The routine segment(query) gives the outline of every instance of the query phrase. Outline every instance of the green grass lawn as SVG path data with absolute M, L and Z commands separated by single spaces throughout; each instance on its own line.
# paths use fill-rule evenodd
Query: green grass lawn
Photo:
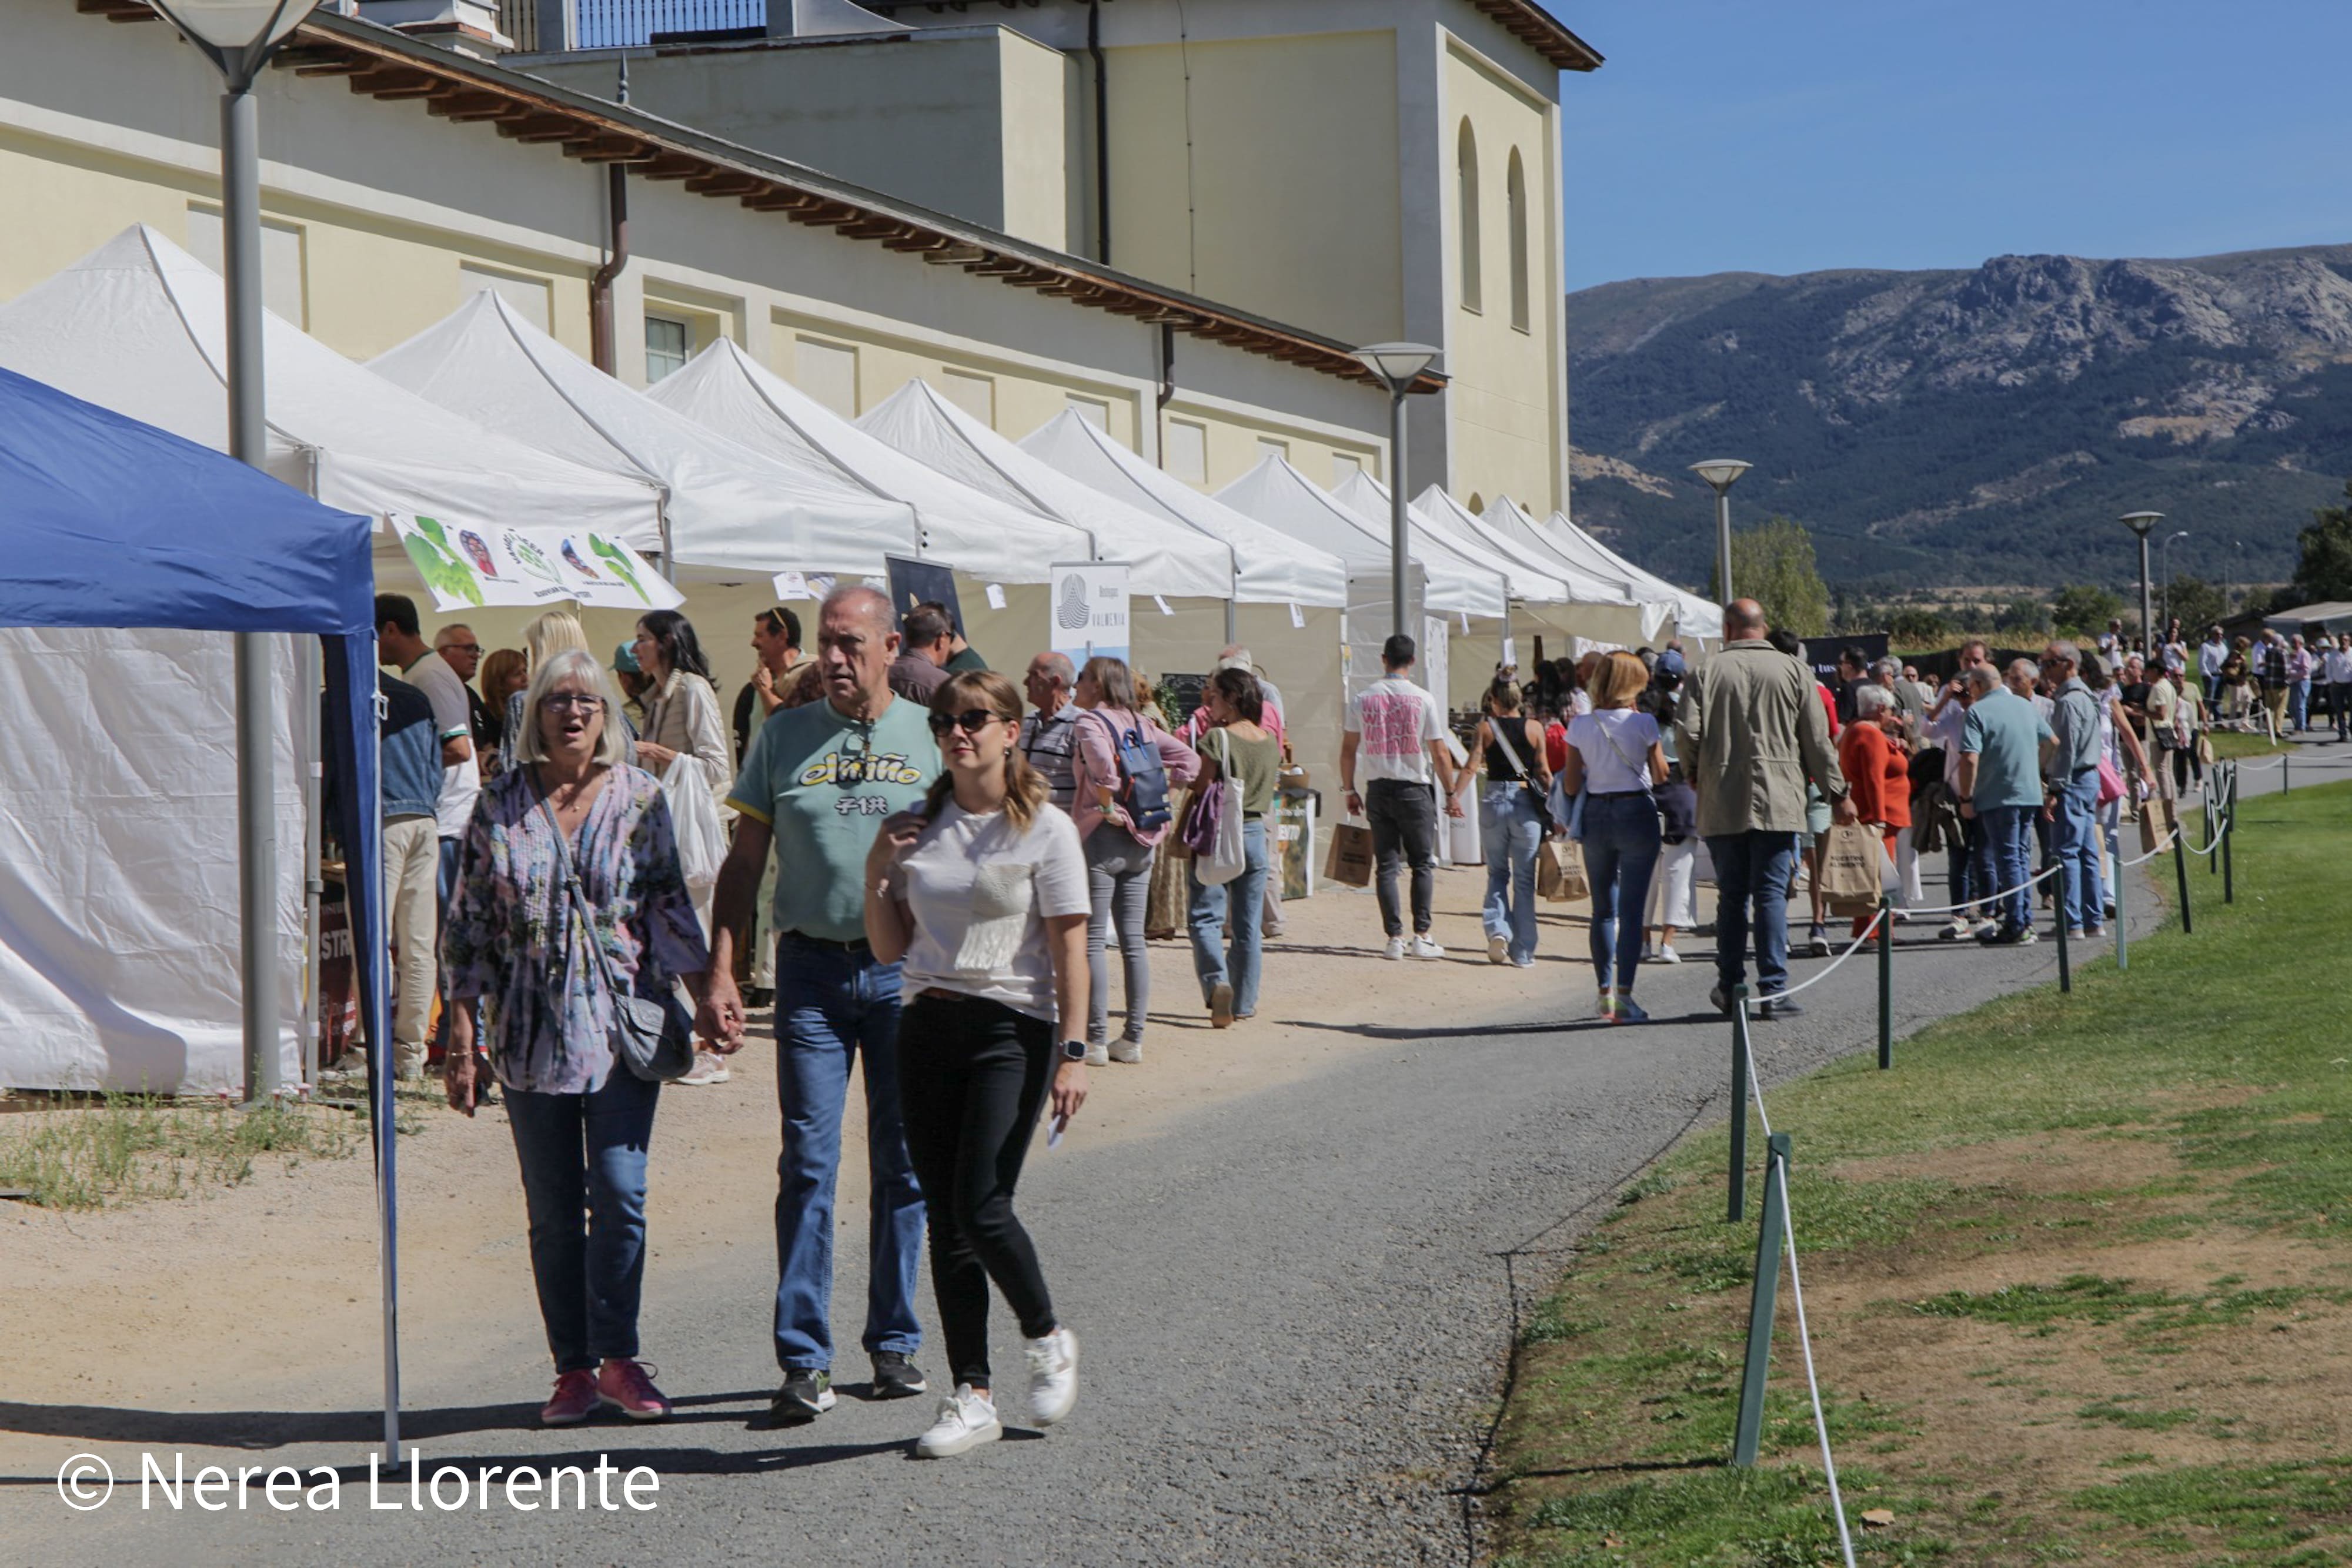
M 2200 868 L 2195 936 L 2176 925 L 2133 944 L 2128 975 L 2107 955 L 2079 966 L 2071 997 L 2047 986 L 1944 1021 L 1899 1044 L 1892 1074 L 1860 1054 L 1770 1094 L 1774 1126 L 1794 1136 L 1791 1200 L 1824 1395 L 1858 1549 L 1867 1561 L 1998 1564 L 2066 1562 L 2306 1565 L 2352 1558 L 2352 1043 L 2344 1026 L 2344 958 L 2352 952 L 2352 783 L 2249 800 L 2242 809 L 2232 906 Z M 1837 1556 L 1784 1286 L 1761 1467 L 1728 1469 L 1760 1184 L 1750 1178 L 1748 1221 L 1725 1224 L 1727 1134 L 1720 1128 L 1686 1145 L 1633 1187 L 1524 1325 L 1486 1504 L 1499 1561 L 1511 1564 L 1821 1564 Z

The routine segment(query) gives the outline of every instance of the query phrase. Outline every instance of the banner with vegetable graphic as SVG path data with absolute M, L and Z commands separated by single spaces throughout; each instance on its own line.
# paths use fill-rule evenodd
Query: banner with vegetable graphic
M 642 611 L 677 607 L 685 597 L 625 544 L 593 532 L 446 522 L 431 517 L 393 514 L 390 519 L 404 550 L 442 612 L 489 605 L 518 606 L 570 601 L 592 607 Z

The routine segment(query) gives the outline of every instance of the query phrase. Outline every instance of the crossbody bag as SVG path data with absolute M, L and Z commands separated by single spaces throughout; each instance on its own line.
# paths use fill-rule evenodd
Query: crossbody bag
M 538 799 L 555 837 L 558 870 L 583 928 L 583 936 L 596 956 L 595 971 L 613 1004 L 614 1019 L 611 1043 L 617 1060 L 635 1077 L 647 1082 L 665 1082 L 685 1075 L 694 1064 L 694 1051 L 688 1030 L 680 1023 L 676 1007 L 666 1000 L 638 997 L 621 985 L 614 973 L 611 956 L 597 936 L 593 913 L 572 862 L 566 833 L 543 791 Z

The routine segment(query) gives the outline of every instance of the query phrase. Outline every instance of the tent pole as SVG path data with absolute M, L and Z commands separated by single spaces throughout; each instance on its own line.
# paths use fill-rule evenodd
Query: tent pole
M 267 1103 L 282 1087 L 277 997 L 272 657 L 266 633 L 236 633 L 235 668 L 240 873 L 242 1029 L 247 1103 Z M 263 367 L 263 306 L 257 106 L 250 83 L 233 80 L 222 106 L 225 291 L 228 342 L 227 382 L 232 456 L 257 468 L 266 467 L 267 432 Z
M 302 1084 L 315 1087 L 319 1078 L 320 1025 L 321 996 L 322 820 L 323 735 L 315 719 L 308 729 L 309 740 L 304 759 L 306 956 L 301 1026 Z M 320 653 L 315 638 L 297 638 L 297 699 L 310 704 L 309 713 L 318 714 L 321 683 Z

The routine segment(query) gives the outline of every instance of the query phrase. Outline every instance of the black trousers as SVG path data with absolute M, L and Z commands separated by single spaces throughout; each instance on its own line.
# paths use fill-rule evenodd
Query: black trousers
M 991 1386 L 987 1340 L 988 1287 L 992 1279 L 1029 1339 L 1044 1337 L 1057 1322 L 1031 1239 L 1013 1210 L 1013 1193 L 1054 1073 L 1052 1026 L 989 999 L 924 994 L 908 1003 L 898 1039 L 898 1084 L 906 1143 L 927 1203 L 935 1294 L 954 1383 Z
M 1439 826 L 1434 792 L 1429 784 L 1375 779 L 1367 786 L 1363 798 L 1376 860 L 1376 895 L 1386 936 L 1394 937 L 1404 935 L 1403 915 L 1399 901 L 1399 865 L 1409 866 L 1412 926 L 1414 935 L 1426 935 L 1432 927 Z

